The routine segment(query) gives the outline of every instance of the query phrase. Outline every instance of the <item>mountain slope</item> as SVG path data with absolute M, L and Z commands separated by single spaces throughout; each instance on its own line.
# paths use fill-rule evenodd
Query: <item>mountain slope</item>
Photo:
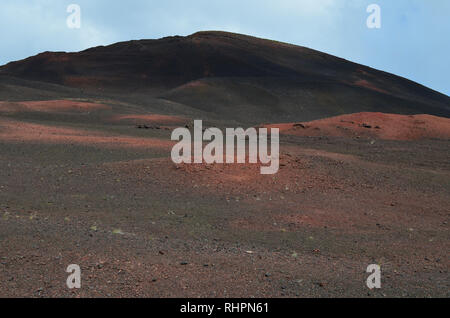
M 97 47 L 76 53 L 57 53 L 47 52 L 0 67 L 0 75 L 82 89 L 86 92 L 104 95 L 139 96 L 144 104 L 145 97 L 167 100 L 188 106 L 212 118 L 231 119 L 245 123 L 305 121 L 355 112 L 384 112 L 404 114 L 426 113 L 439 116 L 450 117 L 450 98 L 416 83 L 394 75 L 379 71 L 326 54 L 303 47 L 231 33 L 210 31 L 197 33 L 186 37 L 170 37 L 157 40 L 144 40 L 123 42 L 104 47 Z

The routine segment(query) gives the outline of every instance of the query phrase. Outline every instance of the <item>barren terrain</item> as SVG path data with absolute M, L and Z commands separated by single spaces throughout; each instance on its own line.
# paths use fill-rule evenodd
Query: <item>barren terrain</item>
M 238 35 L 209 32 L 182 38 L 128 42 L 77 53 L 48 53 L 0 68 L 0 284 L 0 297 L 449 297 L 450 129 L 450 98 L 406 80 L 304 48 Z M 274 175 L 261 175 L 257 164 L 175 165 L 170 158 L 172 129 L 191 126 L 194 119 L 203 119 L 206 126 L 229 127 L 269 126 L 281 128 L 280 171 Z M 382 288 L 374 291 L 366 288 L 368 264 L 382 265 Z M 82 273 L 82 289 L 67 289 L 67 265 L 80 264 Z M 144 59 L 148 74 L 137 74 L 135 62 L 142 52 L 153 58 Z M 118 63 L 124 70 L 101 65 L 94 68 L 95 53 L 105 57 L 100 62 Z M 185 58 L 184 64 L 176 63 L 172 59 Z

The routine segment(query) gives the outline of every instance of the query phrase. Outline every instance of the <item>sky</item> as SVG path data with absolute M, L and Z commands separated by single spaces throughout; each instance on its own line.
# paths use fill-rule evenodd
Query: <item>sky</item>
M 204 30 L 221 30 L 246 34 L 304 46 L 331 54 L 359 63 L 405 77 L 450 96 L 450 0 L 209 0 L 129 0 L 125 1 L 103 0 L 0 0 L 0 65 L 34 55 L 44 51 L 79 51 L 90 47 L 135 39 L 149 39 L 175 35 L 187 35 Z M 78 4 L 81 10 L 81 28 L 68 28 L 67 23 L 68 14 L 67 7 L 71 4 Z M 371 13 L 366 12 L 370 4 L 378 4 L 381 10 L 381 28 L 368 28 L 366 22 Z

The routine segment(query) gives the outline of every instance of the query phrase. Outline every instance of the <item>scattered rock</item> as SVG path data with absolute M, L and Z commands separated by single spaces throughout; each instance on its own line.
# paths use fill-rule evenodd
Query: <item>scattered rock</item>
M 122 230 L 118 229 L 113 229 L 112 233 L 118 235 L 124 235 L 124 232 Z

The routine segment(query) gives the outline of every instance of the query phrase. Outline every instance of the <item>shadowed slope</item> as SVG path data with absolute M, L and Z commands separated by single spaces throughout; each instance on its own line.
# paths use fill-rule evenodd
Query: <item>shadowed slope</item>
M 237 34 L 222 32 L 199 32 L 187 37 L 170 37 L 157 40 L 144 40 L 123 42 L 104 47 L 96 47 L 77 53 L 56 53 L 48 52 L 0 67 L 0 74 L 29 80 L 45 82 L 84 89 L 97 94 L 120 94 L 124 96 L 137 95 L 169 100 L 209 114 L 210 118 L 232 119 L 244 123 L 306 121 L 343 114 L 365 111 L 375 111 L 405 114 L 426 113 L 450 118 L 450 98 L 411 81 L 303 47 Z

